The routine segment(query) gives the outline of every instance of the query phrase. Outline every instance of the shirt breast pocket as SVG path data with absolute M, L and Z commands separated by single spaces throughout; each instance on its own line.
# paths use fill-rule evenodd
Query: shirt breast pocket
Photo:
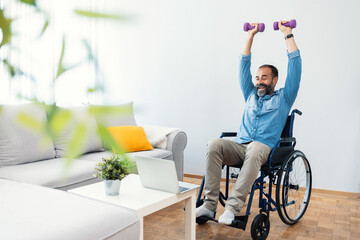
M 257 107 L 257 106 L 256 102 L 252 102 L 252 101 L 248 103 L 247 106 L 249 109 L 256 109 Z
M 264 101 L 264 111 L 267 112 L 271 112 L 279 109 L 280 107 L 280 98 L 278 97 L 271 97 L 273 98 L 268 99 L 270 100 Z
M 254 95 L 252 95 L 252 97 L 251 95 L 246 103 L 247 108 L 254 110 L 257 109 L 257 103 L 256 99 Z

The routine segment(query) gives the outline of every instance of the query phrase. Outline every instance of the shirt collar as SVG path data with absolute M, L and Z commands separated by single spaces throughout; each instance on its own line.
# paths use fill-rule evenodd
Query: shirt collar
M 274 95 L 278 95 L 279 94 L 279 90 L 275 90 L 271 95 L 264 95 L 266 96 L 259 98 L 265 100 L 271 99 L 270 98 Z

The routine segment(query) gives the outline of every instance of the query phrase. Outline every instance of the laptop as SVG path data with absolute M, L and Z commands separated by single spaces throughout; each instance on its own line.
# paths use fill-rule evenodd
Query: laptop
M 178 181 L 175 165 L 175 163 L 171 160 L 160 159 L 147 157 L 134 157 L 137 165 L 138 172 L 142 186 L 148 188 L 178 194 L 186 192 L 190 190 L 199 187 L 196 185 L 182 182 Z

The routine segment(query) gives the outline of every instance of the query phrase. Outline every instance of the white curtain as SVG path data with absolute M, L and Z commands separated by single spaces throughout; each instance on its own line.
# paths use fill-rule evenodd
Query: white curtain
M 25 102 L 34 99 L 63 106 L 73 106 L 92 103 L 102 103 L 102 91 L 88 91 L 103 85 L 103 74 L 94 61 L 89 61 L 88 45 L 96 58 L 98 45 L 97 35 L 104 20 L 89 18 L 77 15 L 74 10 L 79 9 L 89 11 L 102 11 L 102 1 L 88 0 L 47 0 L 37 1 L 38 8 L 21 2 L 17 0 L 0 0 L 0 6 L 7 18 L 12 18 L 12 41 L 0 49 L 0 59 L 5 60 L 13 66 L 23 72 L 23 74 L 10 75 L 6 65 L 2 61 L 0 67 L 0 104 Z M 62 65 L 68 70 L 56 77 L 63 44 L 64 40 L 65 45 Z M 44 33 L 40 34 L 47 19 L 49 23 Z

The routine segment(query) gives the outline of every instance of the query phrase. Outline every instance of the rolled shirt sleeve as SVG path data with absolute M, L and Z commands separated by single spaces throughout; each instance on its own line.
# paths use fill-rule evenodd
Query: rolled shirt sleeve
M 296 98 L 300 85 L 301 74 L 302 68 L 302 63 L 299 50 L 297 50 L 290 53 L 288 53 L 288 62 L 287 75 L 284 90 L 284 94 L 287 102 L 290 107 L 292 106 Z
M 252 76 L 250 71 L 251 63 L 251 54 L 247 55 L 242 55 L 240 56 L 239 79 L 242 92 L 246 101 L 255 87 L 252 81 Z

